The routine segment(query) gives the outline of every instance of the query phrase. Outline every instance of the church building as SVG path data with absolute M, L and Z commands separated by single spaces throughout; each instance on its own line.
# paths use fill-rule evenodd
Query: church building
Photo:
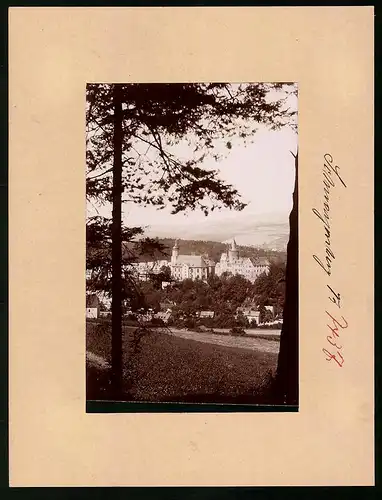
M 171 263 L 171 274 L 173 278 L 177 280 L 192 279 L 197 279 L 206 280 L 214 271 L 214 263 L 200 255 L 185 255 L 179 254 L 178 240 L 176 240 L 172 250 Z
M 134 264 L 135 267 L 138 272 L 139 278 L 143 280 L 147 278 L 150 273 L 159 273 L 163 266 L 169 267 L 171 271 L 171 276 L 176 280 L 181 281 L 187 279 L 199 279 L 204 280 L 214 273 L 215 263 L 207 257 L 199 255 L 187 255 L 179 254 L 179 249 L 178 240 L 176 240 L 172 249 L 171 261 L 161 260 L 153 262 L 142 262 Z

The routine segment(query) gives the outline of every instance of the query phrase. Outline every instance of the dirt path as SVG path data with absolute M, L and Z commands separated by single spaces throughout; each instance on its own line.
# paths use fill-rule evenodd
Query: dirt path
M 263 337 L 264 336 L 280 336 L 282 330 L 278 329 L 245 329 L 245 331 L 248 336 L 252 336 L 256 337 L 260 335 Z M 214 328 L 214 331 L 218 333 L 227 333 L 231 330 L 228 328 Z
M 278 341 L 262 339 L 258 339 L 253 337 L 242 337 L 226 336 L 205 332 L 195 332 L 187 330 L 175 329 L 165 329 L 163 332 L 169 335 L 205 343 L 214 344 L 227 347 L 232 347 L 273 353 L 278 354 L 280 344 Z

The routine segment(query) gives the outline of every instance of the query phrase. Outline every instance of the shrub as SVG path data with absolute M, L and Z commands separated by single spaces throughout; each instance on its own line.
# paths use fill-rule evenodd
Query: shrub
M 204 332 L 206 330 L 202 327 L 200 326 L 196 326 L 193 328 L 188 328 L 191 330 L 195 332 L 200 333 Z
M 152 318 L 151 323 L 152 326 L 163 326 L 165 325 L 164 321 L 160 318 L 154 318 L 156 317 Z
M 241 327 L 236 326 L 232 328 L 231 327 L 230 333 L 231 335 L 236 336 L 245 336 L 246 334 L 245 329 Z
M 105 369 L 87 361 L 86 372 L 86 387 L 87 399 L 89 400 L 106 399 L 110 392 L 111 382 L 109 369 Z
M 184 321 L 184 326 L 188 329 L 194 329 L 196 326 L 195 320 L 191 318 L 189 318 Z

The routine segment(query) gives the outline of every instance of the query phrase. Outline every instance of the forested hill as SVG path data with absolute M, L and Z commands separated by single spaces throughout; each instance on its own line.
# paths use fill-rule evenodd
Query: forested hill
M 189 240 L 185 240 L 178 238 L 179 254 L 192 255 L 190 254 L 203 255 L 207 255 L 216 262 L 220 260 L 221 254 L 228 250 L 228 245 L 221 242 L 211 241 Z M 273 261 L 286 262 L 286 252 L 271 251 L 250 246 L 245 246 L 237 245 L 240 257 L 250 257 L 254 258 L 259 257 L 267 257 Z M 158 258 L 170 258 L 175 239 L 171 238 L 158 238 L 158 241 L 167 247 L 167 256 L 158 256 Z M 151 260 L 150 257 L 143 257 L 139 260 Z

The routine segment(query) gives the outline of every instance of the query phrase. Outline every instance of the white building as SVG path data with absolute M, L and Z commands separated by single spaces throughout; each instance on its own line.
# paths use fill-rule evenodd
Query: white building
M 237 309 L 236 314 L 236 318 L 241 313 L 248 321 L 251 324 L 255 322 L 258 325 L 260 322 L 260 312 L 257 308 L 256 306 L 250 306 L 246 307 L 241 307 Z
M 215 270 L 216 276 L 221 276 L 223 273 L 228 272 L 234 275 L 241 275 L 253 283 L 261 274 L 269 272 L 270 263 L 267 259 L 262 257 L 255 259 L 247 257 L 240 257 L 234 238 L 227 253 L 225 251 L 221 256 L 220 260 L 216 265 Z
M 154 315 L 154 317 L 161 320 L 166 324 L 167 324 L 171 316 L 171 311 L 160 311 Z
M 214 318 L 215 312 L 210 310 L 205 310 L 203 311 L 199 311 L 196 316 L 202 319 L 207 318 Z
M 86 317 L 89 318 L 94 319 L 98 318 L 100 310 L 100 303 L 98 298 L 96 294 L 91 294 L 86 296 Z
M 138 274 L 140 280 L 146 280 L 151 273 L 159 273 L 163 266 L 170 268 L 172 278 L 176 280 L 193 279 L 191 280 L 199 279 L 204 280 L 214 272 L 215 263 L 206 257 L 198 255 L 185 255 L 179 254 L 179 249 L 178 240 L 176 240 L 172 251 L 171 260 L 160 260 L 152 262 L 141 262 L 133 264 Z
M 163 266 L 169 267 L 169 260 L 158 260 L 151 262 L 140 262 L 132 264 L 136 271 L 139 279 L 144 281 L 148 278 L 150 274 L 158 274 L 161 270 Z
M 203 280 L 207 279 L 209 275 L 213 273 L 214 264 L 208 259 L 205 260 L 204 256 L 196 255 L 183 255 L 179 254 L 179 250 L 178 241 L 176 240 L 172 250 L 171 263 L 171 274 L 173 278 L 177 280 L 192 279 L 199 279 Z

